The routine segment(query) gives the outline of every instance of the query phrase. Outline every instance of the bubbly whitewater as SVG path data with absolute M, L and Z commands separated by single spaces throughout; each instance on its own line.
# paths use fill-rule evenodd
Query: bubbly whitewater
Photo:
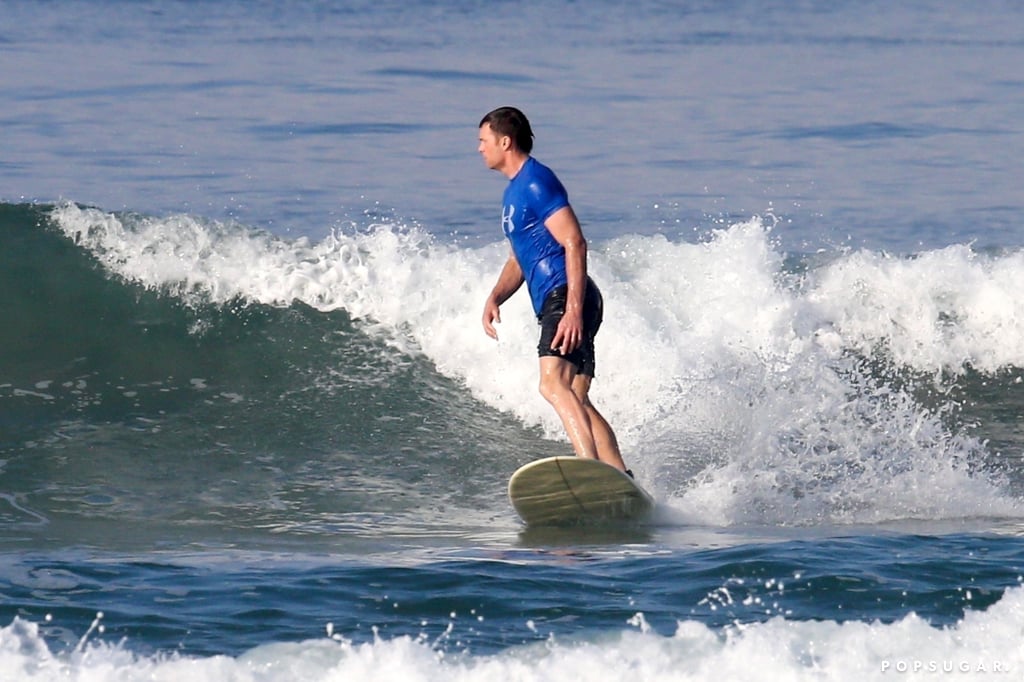
M 68 4 L 2 3 L 0 99 L 7 137 L 0 179 L 0 680 L 509 680 L 1018 679 L 1024 667 L 1024 435 L 1024 256 L 1016 168 L 1024 148 L 1016 120 L 1024 14 L 1010 2 L 977 9 L 914 3 L 891 7 L 688 6 L 540 3 L 487 8 L 455 1 L 438 4 L 174 5 L 93 0 Z M 497 344 L 481 332 L 480 308 L 507 253 L 496 218 L 502 181 L 474 157 L 476 120 L 505 102 L 524 106 L 538 131 L 537 154 L 560 174 L 588 231 L 591 271 L 607 299 L 593 397 L 616 428 L 628 463 L 658 503 L 651 526 L 524 529 L 504 496 L 509 474 L 530 459 L 569 451 L 558 422 L 536 391 L 536 328 L 525 293 L 505 304 Z M 514 25 L 520 58 L 503 61 L 491 48 Z

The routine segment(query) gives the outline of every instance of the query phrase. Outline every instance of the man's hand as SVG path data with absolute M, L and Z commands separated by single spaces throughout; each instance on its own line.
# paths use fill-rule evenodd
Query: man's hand
M 568 308 L 559 323 L 550 348 L 557 351 L 563 355 L 567 355 L 581 346 L 583 339 L 583 331 L 582 312 L 578 309 L 573 310 Z
M 485 304 L 482 319 L 482 323 L 485 333 L 493 339 L 497 340 L 498 336 L 497 331 L 492 324 L 501 322 L 499 306 L 493 298 L 489 297 Z

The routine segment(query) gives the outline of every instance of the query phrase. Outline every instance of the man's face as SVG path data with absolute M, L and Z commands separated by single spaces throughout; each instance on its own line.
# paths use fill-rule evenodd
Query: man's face
M 504 154 L 505 148 L 502 143 L 503 138 L 501 138 L 491 129 L 490 124 L 485 123 L 479 130 L 479 145 L 478 150 L 488 168 L 493 169 L 498 169 L 502 164 L 504 160 Z

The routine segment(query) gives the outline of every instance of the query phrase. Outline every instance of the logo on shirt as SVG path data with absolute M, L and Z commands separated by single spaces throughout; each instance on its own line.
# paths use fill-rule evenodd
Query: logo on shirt
M 509 205 L 502 208 L 502 229 L 505 234 L 510 234 L 514 228 L 513 218 L 515 210 L 515 205 Z

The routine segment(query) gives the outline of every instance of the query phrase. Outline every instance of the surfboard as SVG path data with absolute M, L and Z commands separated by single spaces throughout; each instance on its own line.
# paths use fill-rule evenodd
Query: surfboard
M 561 525 L 607 521 L 627 521 L 640 520 L 648 516 L 653 508 L 653 498 L 630 477 L 617 469 L 600 461 L 572 456 L 557 456 L 536 460 L 521 467 L 509 478 L 508 495 L 515 510 L 527 525 Z

